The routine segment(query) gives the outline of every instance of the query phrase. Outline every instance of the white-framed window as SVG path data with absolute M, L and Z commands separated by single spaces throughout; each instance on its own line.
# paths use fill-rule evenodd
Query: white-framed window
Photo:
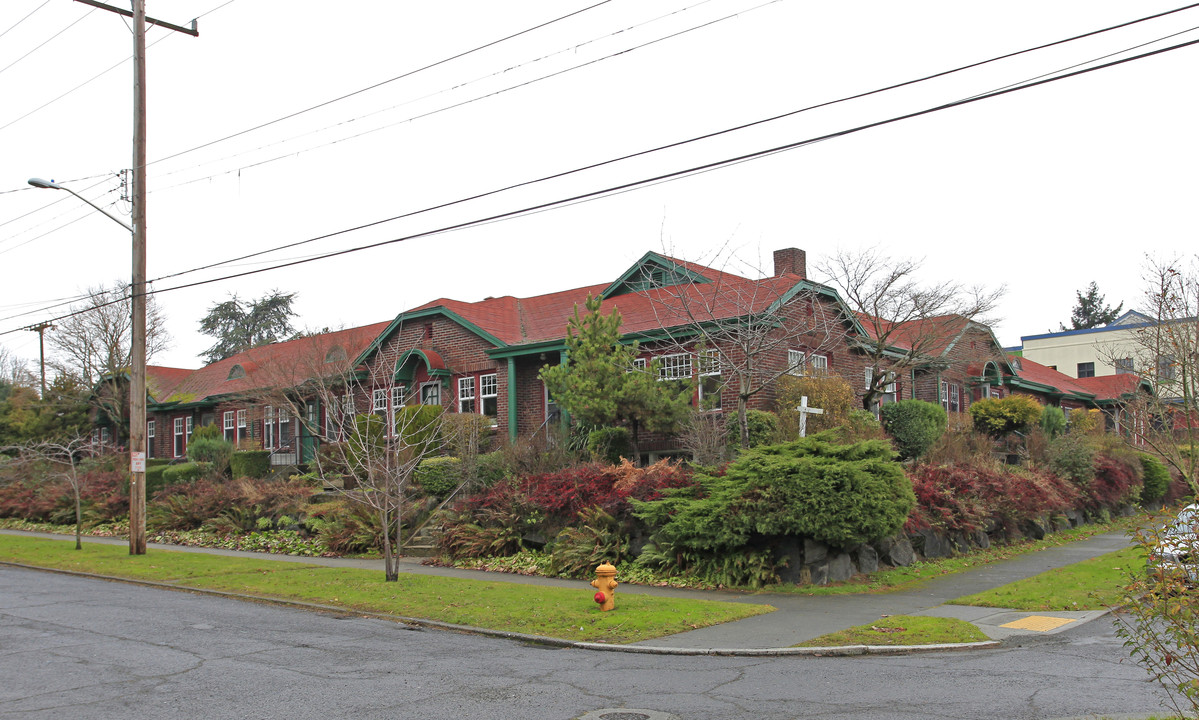
M 289 411 L 284 408 L 280 408 L 278 412 L 278 417 L 279 429 L 278 434 L 280 446 L 285 447 L 290 446 L 292 441 L 292 434 L 291 417 Z
M 372 412 L 381 417 L 386 418 L 388 411 L 388 399 L 386 389 L 374 389 L 372 393 Z
M 435 381 L 422 384 L 420 388 L 420 396 L 421 404 L 426 405 L 441 405 L 441 385 L 439 381 Z
M 961 408 L 960 395 L 960 385 L 944 381 L 940 381 L 940 388 L 942 404 L 947 412 L 960 412 Z
M 809 357 L 809 366 L 808 371 L 814 374 L 826 374 L 828 370 L 828 359 L 826 355 L 814 354 Z
M 247 411 L 244 409 L 240 409 L 236 411 L 237 434 L 237 441 L 241 442 L 248 439 L 247 416 Z
M 644 372 L 647 367 L 647 359 L 643 357 L 633 358 L 632 365 L 632 369 L 638 371 Z
M 790 349 L 787 352 L 787 373 L 794 376 L 801 376 L 805 374 L 806 360 L 805 351 Z
M 479 376 L 480 387 L 481 407 L 482 414 L 491 418 L 493 427 L 496 423 L 498 415 L 498 381 L 497 374 L 492 373 Z
M 691 353 L 677 353 L 658 357 L 658 380 L 667 380 L 690 379 L 693 374 Z
M 147 457 L 151 458 L 155 457 L 155 444 L 156 420 L 148 420 L 146 434 L 147 442 Z
M 107 444 L 110 439 L 110 429 L 107 427 L 101 427 L 100 430 L 100 444 Z
M 705 350 L 698 357 L 699 374 L 698 393 L 699 407 L 704 410 L 720 410 L 722 406 L 721 399 L 723 384 L 721 380 L 721 366 L 719 354 L 716 350 Z
M 271 406 L 264 406 L 263 434 L 263 446 L 265 450 L 274 450 L 276 447 L 275 441 L 276 435 L 275 431 L 276 429 L 274 408 Z
M 235 441 L 235 411 L 225 411 L 223 414 L 223 434 L 225 440 L 231 442 Z
M 190 443 L 190 439 L 193 433 L 194 425 L 194 418 L 190 416 L 185 418 L 185 431 L 186 439 L 187 443 Z
M 458 378 L 458 413 L 475 413 L 477 409 L 475 376 Z
M 100 428 L 93 428 L 91 438 L 91 443 L 94 445 L 100 443 Z
M 174 435 L 173 442 L 173 457 L 182 457 L 185 451 L 184 418 L 179 417 L 173 419 L 173 431 Z

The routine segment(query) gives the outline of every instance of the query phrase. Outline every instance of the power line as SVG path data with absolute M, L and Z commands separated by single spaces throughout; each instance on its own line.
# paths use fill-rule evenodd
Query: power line
M 21 24 L 30 17 L 49 4 L 50 0 L 45 0 L 44 2 L 3 32 L 0 32 L 0 39 L 9 32 Z
M 84 14 L 61 30 L 0 70 L 0 75 L 9 69 L 21 61 L 58 37 L 90 15 L 95 10 L 93 9 Z
M 335 232 L 183 271 L 165 275 L 155 280 L 159 281 L 219 266 L 249 259 L 280 250 L 288 249 L 347 233 L 480 199 L 515 189 L 583 172 L 619 162 L 735 132 L 829 106 L 901 88 L 1024 54 L 1120 28 L 1179 11 L 1199 7 L 1199 2 L 1178 9 L 1042 45 L 998 56 L 993 58 L 877 89 L 809 106 L 777 115 L 668 144 L 632 153 L 576 168 L 509 185 L 499 188 Z
M 202 144 L 147 163 L 147 166 L 175 158 L 299 116 L 312 111 L 366 92 L 466 56 L 575 16 L 606 4 L 613 0 L 601 0 L 600 2 L 487 43 L 467 51 L 456 54 L 402 74 L 318 104 Z
M 89 79 L 30 111 L 1 126 L 0 131 L 4 130 L 22 120 L 57 102 L 108 73 L 132 59 L 131 55 Z M 147 49 L 157 44 L 168 37 L 172 37 L 173 33 L 167 33 L 148 45 Z
M 1147 58 L 1199 44 L 1199 39 L 1175 45 L 1050 78 L 1038 80 L 1015 87 L 1010 87 L 831 133 L 651 177 L 581 194 L 413 234 L 330 252 L 309 258 L 282 263 L 263 268 L 217 277 L 150 291 L 146 294 L 157 294 L 200 286 L 341 256 L 411 240 L 469 228 L 603 197 L 726 167 L 840 137 L 1005 95 Z M 111 301 L 54 318 L 49 321 L 54 322 L 119 302 Z M 22 329 L 0 331 L 0 336 L 18 332 Z M 14 319 L 15 315 L 0 320 Z
M 516 70 L 568 52 L 576 52 L 583 47 L 665 19 L 708 3 L 714 0 L 702 0 L 694 4 L 650 19 L 567 47 L 502 69 L 486 75 L 382 109 L 330 124 L 323 127 L 253 148 L 157 175 L 158 178 L 168 177 L 205 165 L 221 162 L 320 133 L 333 128 L 352 123 L 414 103 L 466 87 L 486 79 L 508 74 Z M 410 117 L 367 131 L 288 153 L 263 161 L 168 186 L 159 190 L 167 190 L 258 166 L 368 134 L 463 105 L 473 101 L 499 94 L 495 92 L 419 115 Z M 771 1 L 720 19 L 725 20 L 760 8 L 781 0 Z M 611 57 L 637 49 L 644 46 L 637 46 L 606 57 Z M 553 77 L 552 73 L 536 80 Z M 517 85 L 504 89 L 509 90 L 521 86 Z M 587 64 L 566 70 L 577 69 Z

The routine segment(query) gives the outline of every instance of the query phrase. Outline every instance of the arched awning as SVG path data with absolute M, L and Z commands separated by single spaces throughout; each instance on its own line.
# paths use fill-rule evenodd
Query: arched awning
M 411 383 L 415 376 L 416 368 L 423 362 L 429 377 L 447 377 L 451 375 L 442 357 L 434 351 L 419 349 L 410 349 L 402 354 L 397 360 L 395 365 L 394 378 L 396 382 Z

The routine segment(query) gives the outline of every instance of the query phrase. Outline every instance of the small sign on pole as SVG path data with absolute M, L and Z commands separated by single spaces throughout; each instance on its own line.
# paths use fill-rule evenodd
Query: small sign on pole
M 824 413 L 823 409 L 808 407 L 808 396 L 801 396 L 801 405 L 797 408 L 800 418 L 799 433 L 800 437 L 806 437 L 807 415 L 812 414 L 819 415 Z
M 136 473 L 144 473 L 146 470 L 146 453 L 134 451 L 131 454 L 131 472 Z

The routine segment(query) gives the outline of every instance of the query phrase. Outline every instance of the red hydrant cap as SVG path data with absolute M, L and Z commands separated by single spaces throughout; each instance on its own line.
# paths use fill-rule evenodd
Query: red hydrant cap
M 601 591 L 596 593 L 594 597 L 595 602 L 602 604 L 607 600 L 605 593 Z

